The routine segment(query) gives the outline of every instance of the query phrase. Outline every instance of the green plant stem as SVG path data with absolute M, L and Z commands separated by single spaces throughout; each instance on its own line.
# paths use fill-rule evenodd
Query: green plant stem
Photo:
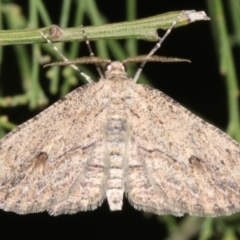
M 229 134 L 239 141 L 240 141 L 240 134 L 239 113 L 238 94 L 239 90 L 237 80 L 236 71 L 234 66 L 234 62 L 233 55 L 231 47 L 231 41 L 228 35 L 227 27 L 222 4 L 221 0 L 216 0 L 214 1 L 207 1 L 209 10 L 214 17 L 211 22 L 214 34 L 215 42 L 216 42 L 216 46 L 220 61 L 220 72 L 225 76 L 227 89 L 228 98 L 229 120 L 228 128 L 227 130 Z
M 177 11 L 158 15 L 151 17 L 133 21 L 117 23 L 113 24 L 109 24 L 101 26 L 92 26 L 84 28 L 89 40 L 111 39 L 130 38 L 134 38 L 146 40 L 151 41 L 157 41 L 159 38 L 155 31 L 158 29 L 168 29 L 171 25 L 174 20 L 180 15 L 181 11 Z M 0 31 L 0 45 L 25 44 L 41 43 L 45 41 L 38 32 L 41 31 L 45 34 L 49 34 L 51 26 L 45 28 L 37 29 L 33 29 L 11 30 Z M 84 39 L 79 27 L 72 28 L 68 28 L 62 29 L 63 35 L 59 38 L 50 38 L 52 42 L 56 42 L 77 41 L 83 41 Z M 181 16 L 176 26 L 181 26 L 189 24 L 191 22 L 202 20 L 210 20 L 207 16 L 201 12 L 189 11 L 185 11 Z

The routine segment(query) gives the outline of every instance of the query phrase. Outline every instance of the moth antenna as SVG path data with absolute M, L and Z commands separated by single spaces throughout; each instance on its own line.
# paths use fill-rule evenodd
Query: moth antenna
M 135 75 L 133 80 L 135 81 L 133 82 L 137 82 L 138 79 L 141 73 L 143 68 L 147 62 L 148 57 L 149 58 L 159 49 L 166 38 L 170 33 L 177 23 L 185 11 L 182 11 L 176 18 L 173 22 L 169 29 L 166 31 L 163 37 L 159 39 L 159 40 L 153 48 L 146 57 L 146 61 L 145 59 L 140 65 Z
M 85 31 L 83 25 L 81 25 L 82 33 L 87 46 L 90 54 L 90 57 L 95 57 L 95 55 L 91 47 L 90 41 L 88 39 Z M 101 78 L 104 78 L 104 74 L 99 63 L 95 63 L 96 68 Z
M 61 52 L 51 41 L 52 40 L 47 39 L 49 38 L 42 33 L 44 32 L 39 31 L 39 32 L 41 35 L 52 47 L 61 57 L 64 61 L 65 62 L 69 62 L 70 60 L 64 56 Z M 88 83 L 92 83 L 94 82 L 91 78 L 91 77 L 86 74 L 79 68 L 74 64 L 70 64 L 72 65 L 68 65 L 70 66 L 75 70 L 78 72 L 79 72 L 80 75 L 85 78 Z

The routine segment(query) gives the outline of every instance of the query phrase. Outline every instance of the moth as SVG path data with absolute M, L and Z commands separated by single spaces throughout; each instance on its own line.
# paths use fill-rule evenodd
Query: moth
M 73 61 L 56 63 L 52 65 L 72 65 L 76 63 L 92 63 L 107 62 L 105 73 L 98 82 L 89 81 L 89 83 L 73 91 L 38 115 L 24 123 L 4 137 L 0 142 L 0 208 L 6 211 L 12 211 L 22 214 L 45 211 L 53 215 L 72 213 L 96 209 L 106 198 L 112 211 L 121 210 L 124 193 L 134 208 L 158 214 L 172 214 L 180 217 L 186 213 L 199 216 L 210 216 L 227 215 L 239 211 L 240 205 L 239 197 L 240 193 L 240 145 L 225 133 L 196 116 L 160 91 L 145 85 L 135 83 L 146 61 L 182 61 L 181 59 L 161 58 L 153 55 L 164 40 L 160 40 L 149 55 L 130 58 L 122 62 L 113 62 L 95 57 L 84 58 Z M 135 78 L 130 78 L 127 74 L 124 64 L 132 61 L 142 62 Z M 176 20 L 166 34 L 176 25 Z

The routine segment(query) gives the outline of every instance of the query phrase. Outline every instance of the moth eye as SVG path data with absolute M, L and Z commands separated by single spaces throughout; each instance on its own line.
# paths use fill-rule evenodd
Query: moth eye
M 122 70 L 126 72 L 127 72 L 127 68 L 126 64 L 123 63 L 122 66 Z
M 109 64 L 106 64 L 104 69 L 106 72 L 111 70 L 112 68 L 111 63 L 107 63 Z

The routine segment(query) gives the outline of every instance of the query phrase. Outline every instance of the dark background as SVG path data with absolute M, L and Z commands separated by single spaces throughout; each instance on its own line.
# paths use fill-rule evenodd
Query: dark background
M 218 61 L 211 33 L 210 23 L 207 21 L 200 21 L 181 28 L 174 29 L 157 54 L 190 59 L 192 64 L 180 63 L 168 64 L 148 63 L 143 71 L 150 80 L 154 86 L 179 102 L 194 113 L 224 130 L 228 121 L 226 93 L 224 80 L 219 73 L 218 66 Z M 161 217 L 150 214 L 146 215 L 130 206 L 125 198 L 123 210 L 119 212 L 110 212 L 108 205 L 105 200 L 103 205 L 94 211 L 84 212 L 72 215 L 66 215 L 55 217 L 50 216 L 46 213 L 22 215 L 0 211 L 0 224 L 1 234 L 11 239 L 15 238 L 34 239 L 118 239 L 165 239 L 168 235 L 168 231 Z M 165 0 L 159 1 L 149 0 L 147 1 L 138 1 L 137 17 L 141 18 L 177 10 L 195 10 L 208 12 L 204 0 Z M 97 3 L 99 9 L 110 22 L 119 22 L 125 20 L 125 1 L 98 0 Z M 51 15 L 53 23 L 58 23 L 60 6 L 58 5 L 58 1 L 44 1 Z M 139 54 L 147 54 L 150 49 L 154 46 L 154 43 L 143 41 L 138 41 Z M 29 116 L 27 109 L 21 109 L 23 112 L 19 119 L 15 118 L 15 122 L 28 120 Z M 28 2 L 14 1 L 22 6 L 22 11 L 28 14 Z M 2 75 L 2 79 L 9 74 L 18 74 L 14 70 L 8 67 L 9 71 L 3 71 Z M 181 222 L 183 218 L 178 218 L 177 221 Z M 161 37 L 164 31 L 159 31 Z

